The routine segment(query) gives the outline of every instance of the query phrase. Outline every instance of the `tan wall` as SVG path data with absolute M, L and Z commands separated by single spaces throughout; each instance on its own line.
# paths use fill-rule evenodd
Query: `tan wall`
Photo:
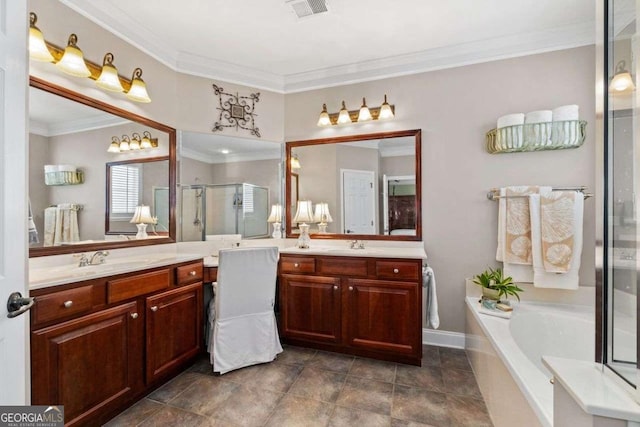
M 285 140 L 296 140 L 406 129 L 422 129 L 422 147 L 423 237 L 429 263 L 435 269 L 442 330 L 464 332 L 464 278 L 473 276 L 489 266 L 498 266 L 495 257 L 497 226 L 497 204 L 487 200 L 485 195 L 489 188 L 520 184 L 585 185 L 593 192 L 595 185 L 594 131 L 595 127 L 594 96 L 594 47 L 579 48 L 382 80 L 287 95 L 285 99 Z M 563 104 L 579 104 L 581 117 L 588 121 L 586 142 L 580 149 L 492 155 L 484 150 L 485 133 L 495 127 L 496 119 L 504 114 L 554 108 Z M 317 128 L 316 123 L 319 108 L 326 102 L 331 112 L 336 111 L 342 98 L 354 109 L 364 95 L 372 106 L 386 94 L 391 103 L 396 105 L 395 120 L 329 128 Z M 595 205 L 591 198 L 585 202 L 584 243 L 580 276 L 582 285 L 594 286 Z
M 269 159 L 267 160 L 260 160 L 214 164 L 210 165 L 212 170 L 212 181 L 207 183 L 219 184 L 236 183 L 246 183 L 269 188 L 269 204 L 280 203 L 280 190 L 279 159 Z
M 29 134 L 29 197 L 34 221 L 38 234 L 41 243 L 43 240 L 44 210 L 49 204 L 49 187 L 44 184 L 44 165 L 49 164 L 49 143 L 48 138 L 34 134 Z
M 180 165 L 181 185 L 187 185 L 206 184 L 213 183 L 213 171 L 211 167 L 211 164 L 193 159 L 184 157 L 180 161 Z

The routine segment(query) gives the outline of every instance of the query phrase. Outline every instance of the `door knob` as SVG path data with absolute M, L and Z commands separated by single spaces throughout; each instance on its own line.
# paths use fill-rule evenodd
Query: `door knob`
M 18 316 L 26 312 L 33 306 L 35 302 L 35 298 L 31 297 L 22 297 L 21 293 L 17 292 L 13 292 L 9 297 L 7 303 L 8 318 L 13 318 Z

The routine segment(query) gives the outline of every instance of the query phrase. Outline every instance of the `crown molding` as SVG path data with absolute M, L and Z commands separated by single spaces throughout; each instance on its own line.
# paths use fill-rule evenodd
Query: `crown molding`
M 118 117 L 91 117 L 89 118 L 82 118 L 73 120 L 58 121 L 54 123 L 48 123 L 41 121 L 30 119 L 29 124 L 29 132 L 46 137 L 51 137 L 99 129 L 127 124 L 131 123 L 131 121 Z
M 282 75 L 200 56 L 170 48 L 170 42 L 140 26 L 124 11 L 107 2 L 87 2 L 83 0 L 59 0 L 64 4 L 177 72 L 224 81 L 249 87 L 287 94 L 407 75 L 547 52 L 595 44 L 595 22 L 591 21 L 568 26 L 430 49 L 420 52 L 293 74 Z

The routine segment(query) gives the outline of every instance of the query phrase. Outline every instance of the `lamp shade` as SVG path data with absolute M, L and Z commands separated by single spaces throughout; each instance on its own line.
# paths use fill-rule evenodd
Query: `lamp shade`
M 129 148 L 132 150 L 137 150 L 141 149 L 141 138 L 139 134 L 137 133 L 133 133 L 129 144 Z
M 135 212 L 133 216 L 130 221 L 130 223 L 141 224 L 154 224 L 155 222 L 154 218 L 151 215 L 150 211 L 150 207 L 145 205 L 140 205 L 135 208 Z
M 323 104 L 323 108 L 320 114 L 317 124 L 317 126 L 327 126 L 331 125 L 331 122 L 330 117 L 327 110 L 326 104 Z
M 144 131 L 143 134 L 142 140 L 140 146 L 143 150 L 144 149 L 152 148 L 151 134 L 148 131 Z
M 394 117 L 394 113 L 391 107 L 387 101 L 387 95 L 384 95 L 384 101 L 380 108 L 378 119 L 389 119 Z
M 117 69 L 113 64 L 113 54 L 108 53 L 104 56 L 102 69 L 101 73 L 99 77 L 96 81 L 96 85 L 103 89 L 110 91 L 117 92 L 124 92 L 124 88 L 123 88 L 119 78 Z
M 308 200 L 304 201 L 297 201 L 297 208 L 295 216 L 291 222 L 300 223 L 312 222 L 314 221 L 313 217 L 312 202 L 312 201 Z
M 342 101 L 342 107 L 339 113 L 337 121 L 338 124 L 342 124 L 351 123 L 351 119 L 349 113 L 347 109 L 344 101 Z
M 276 204 L 272 206 L 270 214 L 270 215 L 267 220 L 267 222 L 272 223 L 278 222 L 278 223 L 282 222 L 282 207 L 280 204 Z
M 610 86 L 611 90 L 619 92 L 636 89 L 631 75 L 627 70 L 623 72 L 615 75 L 612 80 Z
M 145 82 L 141 78 L 142 72 L 142 68 L 136 68 L 133 73 L 131 81 L 131 86 L 129 90 L 126 95 L 129 99 L 137 102 L 148 103 L 152 102 L 147 92 L 146 86 Z
M 301 165 L 297 155 L 292 155 L 290 161 L 291 170 L 292 169 L 300 169 L 301 167 Z
M 321 223 L 330 223 L 333 221 L 328 208 L 328 203 L 321 202 L 316 204 L 315 209 L 314 218 L 314 222 Z
M 114 136 L 113 138 L 112 136 L 112 141 L 107 151 L 111 153 L 119 153 L 120 151 L 120 142 L 118 138 Z
M 126 151 L 130 151 L 130 140 L 128 136 L 127 135 L 123 135 L 121 140 L 120 143 L 119 148 L 121 152 Z
M 77 46 L 77 38 L 76 34 L 71 34 L 68 40 L 68 44 L 64 51 L 62 58 L 55 65 L 62 71 L 68 74 L 78 77 L 88 77 L 92 74 L 84 61 L 83 53 Z
M 47 47 L 43 34 L 36 25 L 37 19 L 37 15 L 31 11 L 30 16 L 29 41 L 29 54 L 32 59 L 45 62 L 53 62 L 54 58 L 51 54 Z
M 363 102 L 361 108 L 360 107 L 358 118 L 358 122 L 368 121 L 373 119 L 372 118 L 371 113 L 368 107 L 367 107 L 365 98 L 363 98 Z

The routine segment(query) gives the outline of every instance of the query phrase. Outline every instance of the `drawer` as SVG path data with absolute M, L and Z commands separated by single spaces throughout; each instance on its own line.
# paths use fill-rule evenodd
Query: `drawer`
M 352 276 L 361 276 L 366 277 L 368 268 L 367 267 L 367 259 L 354 259 L 346 257 L 331 257 L 325 258 L 323 257 L 318 259 L 317 263 L 318 263 L 317 269 L 320 274 Z
M 376 261 L 376 276 L 381 279 L 400 280 L 419 280 L 421 273 L 421 262 L 399 261 L 394 261 L 390 260 L 388 261 Z
M 191 283 L 203 280 L 203 264 L 200 262 L 194 263 L 188 265 L 182 266 L 176 268 L 176 282 L 178 285 Z
M 280 261 L 280 273 L 315 273 L 316 269 L 315 262 L 315 258 L 297 257 L 285 256 L 281 256 Z
M 171 282 L 171 269 L 163 269 L 156 271 L 135 275 L 121 279 L 111 280 L 107 282 L 107 300 L 109 304 L 130 299 L 141 295 L 164 289 L 169 287 Z
M 85 286 L 77 288 L 69 289 L 64 291 L 60 291 L 45 295 L 36 297 L 36 302 L 34 306 L 34 323 L 37 324 L 68 317 L 74 315 L 89 312 L 92 308 L 92 294 L 93 286 Z

